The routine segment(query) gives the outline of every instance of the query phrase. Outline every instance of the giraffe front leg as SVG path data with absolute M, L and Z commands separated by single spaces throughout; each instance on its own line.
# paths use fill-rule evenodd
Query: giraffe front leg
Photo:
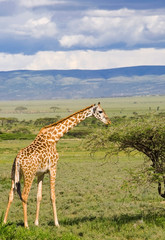
M 14 180 L 12 180 L 12 184 L 11 189 L 9 193 L 8 203 L 5 215 L 4 219 L 4 223 L 8 222 L 7 221 L 8 214 L 9 212 L 10 206 L 14 198 Z
M 42 199 L 42 186 L 44 175 L 44 174 L 38 177 L 38 183 L 37 198 L 37 205 L 36 214 L 35 225 L 38 226 L 39 224 L 39 220 L 38 222 L 39 216 L 40 203 Z
M 56 203 L 55 190 L 55 186 L 56 172 L 56 168 L 55 170 L 51 170 L 50 173 L 50 181 L 51 195 L 51 199 L 53 208 L 54 220 L 55 226 L 59 227 L 58 219 L 57 216 Z

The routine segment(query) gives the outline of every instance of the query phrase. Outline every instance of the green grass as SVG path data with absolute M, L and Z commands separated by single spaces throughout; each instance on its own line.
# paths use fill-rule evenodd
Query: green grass
M 106 240 L 113 239 L 152 239 L 164 239 L 165 229 L 164 205 L 160 203 L 161 199 L 158 195 L 154 185 L 148 189 L 142 187 L 131 194 L 122 188 L 123 180 L 128 177 L 127 169 L 138 168 L 144 159 L 140 156 L 127 156 L 122 154 L 117 158 L 108 159 L 108 161 L 101 158 L 103 153 L 99 152 L 95 159 L 91 159 L 88 153 L 82 149 L 81 141 L 73 140 L 61 140 L 58 145 L 58 150 L 60 154 L 60 158 L 58 165 L 56 185 L 57 205 L 58 216 L 61 227 L 58 229 L 54 227 L 53 216 L 50 198 L 49 176 L 45 175 L 43 187 L 43 198 L 41 204 L 40 219 L 40 226 L 35 228 L 34 224 L 36 205 L 36 192 L 37 188 L 36 179 L 33 183 L 28 202 L 28 212 L 29 230 L 23 229 L 23 211 L 21 202 L 16 194 L 10 210 L 7 224 L 3 226 L 1 218 L 0 233 L 0 239 L 65 239 L 63 240 L 90 239 Z M 11 140 L 2 142 L 1 148 L 5 151 L 0 153 L 0 216 L 3 216 L 6 209 L 8 192 L 10 188 L 10 177 L 11 165 L 19 147 L 25 147 L 30 141 Z
M 124 240 L 128 239 L 133 240 L 165 240 L 165 206 L 160 202 L 162 201 L 157 192 L 157 186 L 153 185 L 148 187 L 142 186 L 130 189 L 123 187 L 123 182 L 129 178 L 129 169 L 136 170 L 144 160 L 141 155 L 132 156 L 128 156 L 122 153 L 119 157 L 115 157 L 108 159 L 102 159 L 104 153 L 100 151 L 92 159 L 89 153 L 83 149 L 83 141 L 76 139 L 61 139 L 57 146 L 60 157 L 58 164 L 56 186 L 57 206 L 57 210 L 60 228 L 54 228 L 53 215 L 50 198 L 49 175 L 45 175 L 43 187 L 43 198 L 41 203 L 41 207 L 39 220 L 40 226 L 35 228 L 34 223 L 36 207 L 36 198 L 37 186 L 36 179 L 34 180 L 28 201 L 28 220 L 30 229 L 28 230 L 23 228 L 23 213 L 22 204 L 16 193 L 9 213 L 7 225 L 2 224 L 4 214 L 6 210 L 8 195 L 11 183 L 10 177 L 12 164 L 19 149 L 27 146 L 32 140 L 19 140 L 1 140 L 0 147 L 0 240 L 18 239 L 34 240 L 32 239 L 67 240 L 76 240 L 80 239 L 89 240 Z M 62 100 L 42 101 L 26 101 L 0 102 L 1 117 L 16 117 L 20 120 L 33 120 L 43 117 L 53 117 L 57 115 L 64 117 L 78 110 L 96 102 L 101 101 L 103 107 L 108 114 L 110 118 L 116 116 L 132 116 L 134 111 L 140 114 L 153 112 L 158 113 L 165 111 L 165 96 L 158 96 L 156 97 L 135 97 L 125 98 L 103 99 Z M 16 113 L 14 109 L 18 106 L 24 106 L 28 108 L 28 113 Z M 54 114 L 49 108 L 56 105 L 59 109 Z

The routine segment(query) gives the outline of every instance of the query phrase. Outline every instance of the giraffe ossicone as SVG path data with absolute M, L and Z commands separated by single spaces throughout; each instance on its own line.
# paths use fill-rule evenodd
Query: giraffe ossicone
M 32 143 L 28 146 L 20 150 L 15 159 L 12 167 L 12 171 L 11 175 L 12 181 L 11 188 L 9 194 L 9 198 L 4 220 L 6 224 L 10 206 L 14 198 L 14 190 L 16 189 L 21 199 L 23 204 L 24 220 L 24 226 L 28 228 L 27 213 L 27 203 L 28 197 L 33 180 L 36 175 L 38 177 L 37 204 L 36 214 L 35 225 L 39 225 L 39 214 L 40 204 L 42 197 L 42 185 L 45 173 L 50 173 L 50 179 L 51 199 L 53 208 L 54 220 L 55 225 L 59 226 L 57 215 L 55 197 L 55 183 L 57 167 L 57 163 L 59 156 L 56 150 L 56 144 L 62 136 L 79 123 L 84 120 L 88 117 L 94 116 L 101 121 L 106 124 L 110 124 L 110 120 L 100 105 L 100 102 L 96 105 L 92 105 L 73 114 L 57 122 L 47 126 L 43 127 Z M 22 193 L 20 189 L 20 180 L 22 175 L 24 180 L 24 187 Z

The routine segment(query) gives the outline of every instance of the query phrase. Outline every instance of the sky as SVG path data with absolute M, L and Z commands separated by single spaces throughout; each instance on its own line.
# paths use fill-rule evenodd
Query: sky
M 165 0 L 0 0 L 0 71 L 21 70 L 23 69 L 28 70 L 65 69 L 103 69 L 144 65 L 165 65 Z

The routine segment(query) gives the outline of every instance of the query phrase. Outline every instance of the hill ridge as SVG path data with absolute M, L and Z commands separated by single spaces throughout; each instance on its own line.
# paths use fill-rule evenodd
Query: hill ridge
M 71 98 L 94 98 L 123 96 L 144 95 L 165 95 L 165 66 L 133 66 L 129 67 L 95 70 L 83 70 L 79 69 L 71 70 L 24 70 L 4 71 L 0 71 L 0 100 L 25 100 L 48 99 Z

